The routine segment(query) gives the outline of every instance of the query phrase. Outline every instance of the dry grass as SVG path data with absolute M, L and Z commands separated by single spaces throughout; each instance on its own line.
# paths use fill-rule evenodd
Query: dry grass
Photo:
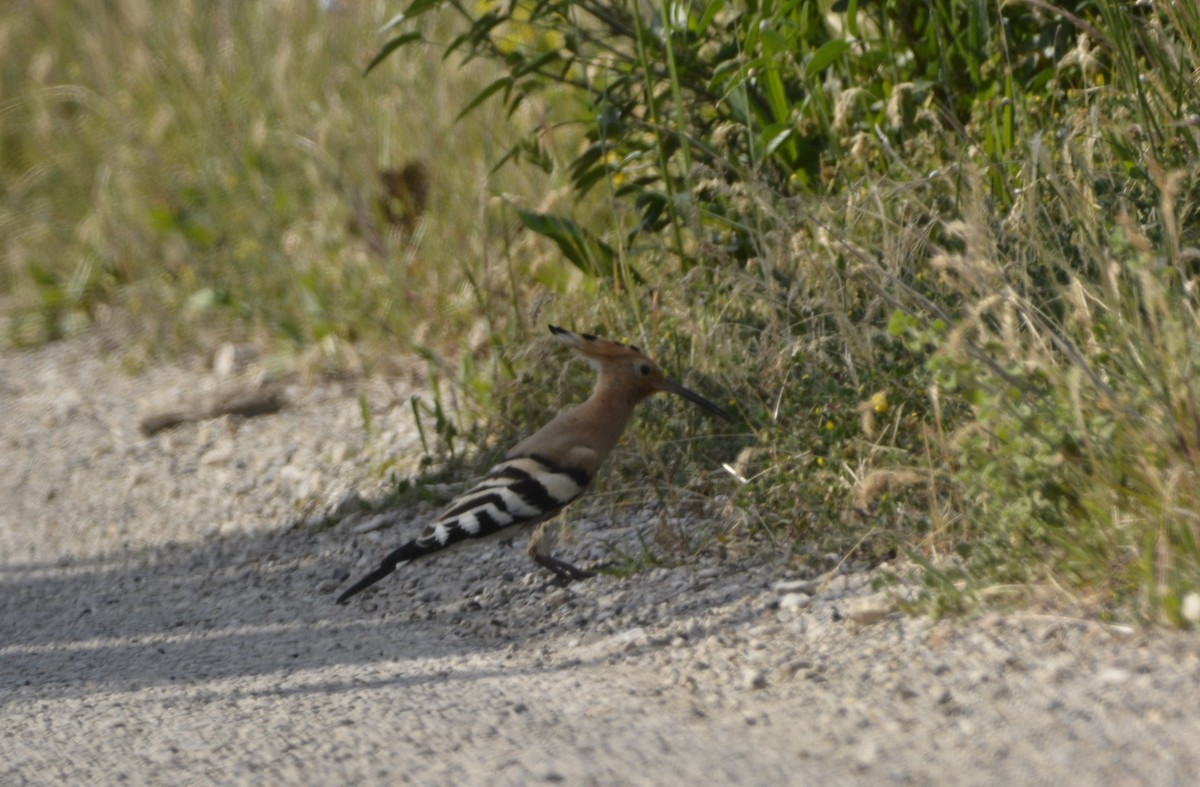
M 388 2 L 345 2 L 329 13 L 310 1 L 178 3 L 168 15 L 146 0 L 104 3 L 29 1 L 1 17 L 0 283 L 5 341 L 28 345 L 82 330 L 113 311 L 141 331 L 136 353 L 203 350 L 228 337 L 248 337 L 324 370 L 384 369 L 395 356 L 417 352 L 429 360 L 437 395 L 422 414 L 452 456 L 490 451 L 584 392 L 587 378 L 533 338 L 548 320 L 646 346 L 667 368 L 744 419 L 726 435 L 689 409 L 658 401 L 632 432 L 632 449 L 614 462 L 623 500 L 718 504 L 730 527 L 715 540 L 724 549 L 765 542 L 794 562 L 882 562 L 906 554 L 925 564 L 930 608 L 955 611 L 1029 596 L 1012 589 L 1030 586 L 1065 605 L 1187 626 L 1183 600 L 1200 588 L 1200 315 L 1197 181 L 1190 165 L 1200 147 L 1200 93 L 1194 79 L 1200 23 L 1187 4 L 1155 6 L 1136 19 L 1111 2 L 1095 4 L 1105 42 L 1081 38 L 1024 91 L 999 78 L 970 96 L 957 73 L 948 109 L 920 79 L 880 86 L 868 26 L 817 87 L 801 61 L 780 56 L 818 105 L 797 126 L 825 146 L 819 165 L 776 180 L 743 158 L 759 131 L 722 119 L 700 145 L 668 148 L 643 125 L 622 140 L 637 155 L 613 156 L 585 198 L 572 191 L 570 168 L 585 129 L 575 94 L 525 102 L 511 118 L 495 100 L 455 124 L 456 115 L 507 60 L 458 67 L 435 48 L 407 48 L 361 78 L 379 45 L 374 29 L 397 10 Z M 614 250 L 610 271 L 595 277 L 565 263 L 547 240 L 522 229 L 511 206 L 567 215 Z M 625 235 L 640 218 L 630 196 L 653 192 L 655 166 L 673 173 L 667 207 L 679 217 L 658 234 Z M 409 160 L 423 161 L 431 177 L 423 212 L 408 193 L 378 200 Z M 488 170 L 510 146 L 524 140 L 527 165 Z M 686 88 L 686 75 L 660 72 L 659 99 Z M 564 40 L 554 28 L 532 28 L 517 44 Z M 667 527 L 661 550 L 700 549 Z M 435 41 L 451 37 L 432 14 L 418 28 Z M 1005 63 L 1015 73 L 1037 56 Z M 588 73 L 602 83 L 599 58 Z
M 0 290 L 5 297 L 4 339 L 15 344 L 36 343 L 85 329 L 111 305 L 132 321 L 143 353 L 201 348 L 238 336 L 308 354 L 321 366 L 346 369 L 385 358 L 396 345 L 456 351 L 481 347 L 479 298 L 507 288 L 511 276 L 537 275 L 545 252 L 517 262 L 498 253 L 517 236 L 497 193 L 536 194 L 547 186 L 541 173 L 510 169 L 489 180 L 491 161 L 533 120 L 524 114 L 510 121 L 499 107 L 485 107 L 468 123 L 454 123 L 457 113 L 487 75 L 445 63 L 434 53 L 384 64 L 365 79 L 361 73 L 377 48 L 376 27 L 393 12 L 388 2 L 341 3 L 327 13 L 308 0 L 254 3 L 182 1 L 166 11 L 145 0 L 112 3 L 28 1 L 0 15 L 0 36 L 6 51 L 0 95 L 4 131 L 0 207 Z M 412 160 L 424 163 L 430 181 L 423 213 L 389 221 L 383 178 Z M 447 35 L 430 26 L 431 38 Z

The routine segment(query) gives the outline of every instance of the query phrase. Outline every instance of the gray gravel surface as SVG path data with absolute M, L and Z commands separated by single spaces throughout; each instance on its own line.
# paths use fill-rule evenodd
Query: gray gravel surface
M 381 382 L 292 384 L 280 414 L 187 424 L 146 439 L 136 425 L 148 411 L 222 382 L 209 370 L 165 367 L 129 377 L 85 341 L 0 356 L 0 784 L 127 783 L 412 784 L 1196 784 L 1200 770 L 1200 642 L 1195 635 L 1136 629 L 1032 613 L 947 622 L 901 616 L 891 596 L 871 590 L 869 574 L 835 570 L 814 578 L 766 560 L 707 555 L 624 578 L 604 576 L 559 589 L 531 567 L 521 543 L 487 544 L 407 567 L 345 608 L 332 603 L 338 589 L 422 525 L 434 508 L 378 512 L 362 506 L 382 497 L 379 467 L 418 455 L 404 386 Z M 613 516 L 584 508 L 559 554 L 586 563 L 608 547 L 651 543 L 666 514 L 648 507 Z M 722 522 L 667 520 L 671 526 L 715 533 Z M 375 435 L 362 429 L 360 394 L 374 412 Z

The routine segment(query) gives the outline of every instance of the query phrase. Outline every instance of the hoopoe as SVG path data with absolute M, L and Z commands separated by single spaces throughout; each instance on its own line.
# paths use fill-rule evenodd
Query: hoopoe
M 734 419 L 719 407 L 671 379 L 638 347 L 571 332 L 550 324 L 551 333 L 599 371 L 594 390 L 585 402 L 561 413 L 535 433 L 516 444 L 483 479 L 451 503 L 445 511 L 417 537 L 389 554 L 376 570 L 361 579 L 338 598 L 339 605 L 394 572 L 399 565 L 476 539 L 510 536 L 549 520 L 583 493 L 623 433 L 637 403 L 659 391 L 677 394 L 729 422 Z M 554 573 L 564 583 L 593 575 L 549 554 L 553 540 L 534 536 L 528 553 L 535 562 Z

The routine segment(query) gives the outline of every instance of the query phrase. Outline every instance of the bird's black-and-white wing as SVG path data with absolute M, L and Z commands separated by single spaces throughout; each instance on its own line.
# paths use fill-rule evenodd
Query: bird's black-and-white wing
M 340 596 L 337 603 L 343 603 L 358 593 L 389 575 L 402 563 L 445 550 L 469 539 L 482 539 L 516 531 L 540 523 L 553 516 L 583 493 L 591 479 L 586 471 L 558 464 L 539 454 L 510 457 L 492 468 L 480 482 L 452 502 L 446 510 L 416 538 L 406 543 L 387 556 L 376 570 L 364 577 Z

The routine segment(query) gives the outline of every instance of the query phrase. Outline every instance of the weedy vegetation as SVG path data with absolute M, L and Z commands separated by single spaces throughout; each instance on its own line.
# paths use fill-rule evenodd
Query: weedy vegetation
M 242 335 L 330 371 L 387 370 L 398 354 L 423 356 L 439 395 L 414 407 L 432 457 L 485 464 L 506 438 L 541 421 L 555 404 L 584 395 L 588 377 L 538 341 L 547 320 L 643 345 L 668 369 L 741 415 L 741 426 L 723 431 L 688 409 L 654 401 L 598 496 L 617 515 L 638 493 L 671 509 L 716 505 L 728 527 L 706 548 L 775 550 L 782 559 L 812 565 L 827 556 L 874 564 L 904 556 L 923 567 L 925 610 L 962 613 L 984 605 L 1041 603 L 1083 614 L 1200 625 L 1200 246 L 1196 221 L 1200 135 L 1200 12 L 1192 2 L 755 1 L 411 0 L 406 3 L 182 3 L 169 15 L 142 0 L 26 3 L 0 14 L 6 56 L 0 83 L 0 278 L 6 342 L 19 346 L 60 338 L 118 314 L 144 336 L 135 352 L 185 351 Z M 413 160 L 428 174 L 428 191 L 394 189 Z M 698 545 L 665 525 L 657 547 L 686 554 Z

